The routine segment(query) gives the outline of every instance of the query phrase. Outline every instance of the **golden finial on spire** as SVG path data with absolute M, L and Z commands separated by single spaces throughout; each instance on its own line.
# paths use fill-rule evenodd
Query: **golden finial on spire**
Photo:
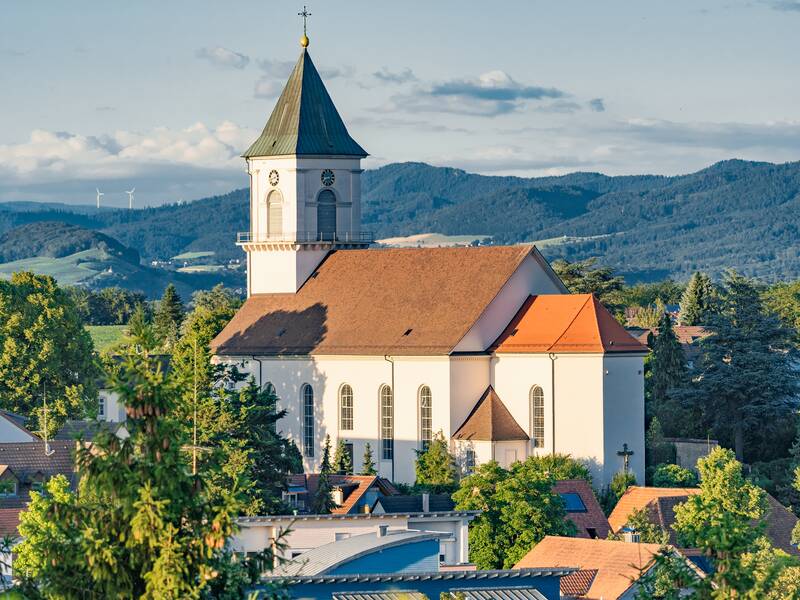
M 301 37 L 300 44 L 303 48 L 307 48 L 309 44 L 309 39 L 307 35 L 307 19 L 312 13 L 308 12 L 306 7 L 304 4 L 303 11 L 298 13 L 298 16 L 303 16 L 303 36 Z

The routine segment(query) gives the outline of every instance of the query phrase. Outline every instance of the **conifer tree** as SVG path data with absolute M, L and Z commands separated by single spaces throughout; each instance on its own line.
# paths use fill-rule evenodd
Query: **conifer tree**
M 350 455 L 346 448 L 344 440 L 338 439 L 333 461 L 333 470 L 338 474 L 345 475 L 352 474 L 353 470 L 352 460 Z
M 365 443 L 365 447 L 360 475 L 377 475 L 376 465 L 374 461 L 373 454 L 371 446 L 369 442 Z
M 705 325 L 714 311 L 716 292 L 714 285 L 709 276 L 701 272 L 695 272 L 690 279 L 680 301 L 680 325 Z
M 331 443 L 330 436 L 326 435 L 323 451 L 317 490 L 312 503 L 311 509 L 313 514 L 330 514 L 332 510 L 336 507 L 332 497 L 332 487 L 329 477 L 332 473 L 331 454 Z
M 181 325 L 185 317 L 185 309 L 182 301 L 174 285 L 171 283 L 166 287 L 161 299 L 158 304 L 154 317 L 154 326 L 156 333 L 167 347 L 171 347 L 177 340 L 180 330 Z
M 699 373 L 678 397 L 684 402 L 700 409 L 709 426 L 713 427 L 721 438 L 733 444 L 738 460 L 743 460 L 747 433 L 774 421 L 792 417 L 797 404 L 799 372 L 795 369 L 793 346 L 793 333 L 785 328 L 777 317 L 764 311 L 758 288 L 755 283 L 733 272 L 727 272 L 721 290 L 720 309 L 709 321 L 713 334 L 701 341 L 702 357 Z
M 443 492 L 451 492 L 455 489 L 457 482 L 457 468 L 455 459 L 449 451 L 443 432 L 441 430 L 435 434 L 425 450 L 417 451 L 416 470 L 416 484 L 430 489 L 438 493 Z
M 645 393 L 648 416 L 656 416 L 672 435 L 679 435 L 687 432 L 677 430 L 685 420 L 685 410 L 669 397 L 669 391 L 686 383 L 688 377 L 685 354 L 674 332 L 671 317 L 664 311 L 658 321 L 658 335 L 650 340 L 652 352 L 647 360 L 645 384 Z

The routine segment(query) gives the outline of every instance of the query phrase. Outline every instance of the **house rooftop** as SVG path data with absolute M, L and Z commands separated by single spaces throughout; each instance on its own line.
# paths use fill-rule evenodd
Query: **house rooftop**
M 648 348 L 630 335 L 592 294 L 555 295 L 530 296 L 504 331 L 493 345 L 493 349 L 499 354 L 518 353 L 648 353 Z
M 377 499 L 372 509 L 373 512 L 409 514 L 423 513 L 423 498 L 421 494 L 415 495 L 401 495 L 387 496 Z M 449 494 L 429 494 L 429 507 L 428 513 L 455 513 L 454 509 L 455 504 Z
M 312 584 L 379 583 L 399 583 L 423 581 L 448 580 L 457 580 L 462 581 L 495 579 L 527 579 L 537 577 L 561 577 L 572 574 L 578 569 L 572 568 L 517 568 L 510 570 L 474 570 L 456 571 L 450 570 L 425 573 L 412 573 L 378 574 L 298 576 L 272 576 L 263 578 L 263 582 L 270 583 L 276 580 L 287 585 Z
M 333 489 L 340 488 L 343 492 L 344 502 L 331 511 L 335 514 L 349 514 L 371 488 L 376 487 L 385 495 L 393 495 L 398 493 L 395 487 L 387 480 L 377 476 L 331 474 L 328 479 Z M 288 481 L 290 488 L 303 488 L 311 499 L 316 493 L 318 488 L 319 474 L 299 474 L 290 476 Z
M 668 488 L 637 486 L 630 486 L 620 498 L 608 519 L 613 532 L 618 532 L 626 525 L 630 516 L 633 511 L 645 508 L 652 502 L 660 498 L 680 497 L 684 500 L 689 496 L 700 492 L 699 488 Z
M 609 523 L 600 506 L 589 483 L 583 479 L 557 480 L 552 491 L 558 494 L 566 501 L 567 518 L 575 524 L 578 537 L 606 539 L 610 531 Z

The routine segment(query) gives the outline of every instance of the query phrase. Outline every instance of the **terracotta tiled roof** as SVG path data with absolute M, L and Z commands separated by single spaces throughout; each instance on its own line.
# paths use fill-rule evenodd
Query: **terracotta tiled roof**
M 19 514 L 23 509 L 19 507 L 14 508 L 0 508 L 0 537 L 11 536 L 9 537 L 14 537 L 18 535 L 17 529 L 19 524 Z
M 472 411 L 462 425 L 453 435 L 453 439 L 483 441 L 500 441 L 529 440 L 529 437 L 516 421 L 495 391 L 492 386 L 489 386 L 478 401 Z
M 329 476 L 329 481 L 332 487 L 338 487 L 350 490 L 344 498 L 344 503 L 331 511 L 335 514 L 347 514 L 352 511 L 355 506 L 368 490 L 374 486 L 378 487 L 384 495 L 393 495 L 398 493 L 397 489 L 387 480 L 378 476 L 346 475 L 333 474 Z M 319 474 L 300 474 L 290 476 L 288 482 L 290 486 L 305 487 L 310 500 L 316 493 L 318 488 Z
M 617 532 L 624 527 L 633 511 L 645 508 L 659 498 L 682 497 L 684 502 L 687 496 L 700 493 L 699 488 L 666 488 L 635 486 L 631 486 L 624 493 L 608 518 L 609 523 L 613 531 Z
M 598 572 L 597 568 L 587 570 L 579 570 L 566 576 L 561 577 L 560 582 L 560 592 L 562 596 L 569 597 L 581 597 L 587 594 Z
M 547 536 L 534 547 L 514 568 L 538 568 L 576 567 L 582 570 L 597 570 L 596 574 L 588 590 L 583 597 L 595 600 L 610 600 L 618 598 L 640 577 L 640 570 L 647 568 L 652 561 L 652 556 L 658 552 L 661 547 L 657 544 L 631 543 L 619 541 L 592 539 L 570 538 Z
M 251 296 L 221 333 L 211 343 L 217 355 L 246 355 L 317 354 L 340 355 L 426 355 L 449 354 L 474 324 L 524 259 L 536 250 L 531 245 L 458 248 L 433 248 L 345 250 L 331 252 L 297 293 L 265 294 Z
M 606 539 L 610 530 L 610 526 L 595 496 L 589 483 L 583 479 L 558 480 L 552 490 L 557 494 L 573 493 L 579 495 L 586 509 L 586 512 L 567 512 L 567 517 L 575 524 L 577 537 L 588 538 L 592 537 L 588 530 L 593 528 L 597 538 Z
M 574 294 L 570 295 L 542 295 L 529 297 L 517 314 L 493 346 L 497 353 L 589 352 L 594 353 L 648 352 L 647 348 L 628 333 L 592 294 Z
M 670 544 L 677 545 L 677 537 L 673 527 L 675 520 L 675 507 L 684 502 L 692 495 L 700 493 L 699 488 L 663 488 L 634 486 L 628 489 L 622 497 L 609 518 L 612 529 L 616 532 L 625 526 L 633 510 L 646 508 L 652 522 L 658 525 L 670 534 Z M 766 518 L 766 527 L 765 534 L 773 545 L 795 555 L 799 554 L 797 547 L 791 543 L 791 535 L 798 518 L 771 495 L 767 494 L 770 511 Z

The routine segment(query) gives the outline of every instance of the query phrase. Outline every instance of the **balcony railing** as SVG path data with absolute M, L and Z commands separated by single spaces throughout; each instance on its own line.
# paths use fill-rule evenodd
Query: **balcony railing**
M 366 244 L 374 242 L 374 232 L 322 232 L 302 231 L 298 232 L 278 234 L 243 232 L 237 232 L 237 244 L 256 243 L 289 243 L 312 244 L 317 243 Z

